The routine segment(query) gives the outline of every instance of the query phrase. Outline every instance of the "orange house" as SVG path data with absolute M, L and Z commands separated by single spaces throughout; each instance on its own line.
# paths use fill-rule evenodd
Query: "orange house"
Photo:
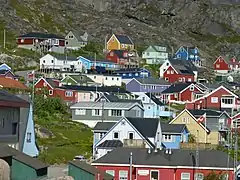
M 109 40 L 107 42 L 107 50 L 133 50 L 134 48 L 134 44 L 132 40 L 127 36 L 123 35 L 119 35 L 113 34 Z

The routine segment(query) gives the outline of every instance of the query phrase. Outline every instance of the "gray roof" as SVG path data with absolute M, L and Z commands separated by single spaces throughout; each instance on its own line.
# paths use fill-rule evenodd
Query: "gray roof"
M 101 97 L 96 99 L 97 101 L 95 102 L 99 102 L 100 99 L 104 97 L 108 102 L 130 102 L 134 103 L 136 102 L 140 104 L 141 105 L 142 105 L 142 101 L 141 100 L 133 99 L 121 99 L 117 96 L 113 94 L 110 94 L 104 93 Z
M 164 106 L 164 105 L 160 100 L 155 97 L 157 96 L 155 96 L 151 93 L 145 93 L 153 102 L 160 106 Z
M 123 109 L 121 110 L 125 109 L 126 110 L 130 109 L 133 105 L 138 104 L 140 106 L 142 106 L 138 103 L 128 102 L 104 102 L 104 109 L 119 109 L 117 110 Z M 70 107 L 72 109 L 79 109 L 77 108 L 82 109 L 80 108 L 85 109 L 101 109 L 103 105 L 103 103 L 101 102 L 80 102 L 75 104 Z
M 171 155 L 167 154 L 165 150 L 160 150 L 157 152 L 152 151 L 149 155 L 147 148 L 125 148 L 121 147 L 123 148 L 118 148 L 110 152 L 106 155 L 99 159 L 93 162 L 93 163 L 116 164 L 129 164 L 129 156 L 132 151 L 133 163 L 135 165 L 143 165 L 166 166 L 185 166 L 192 167 L 196 166 L 196 150 L 189 150 L 177 149 L 171 150 L 172 154 Z M 216 150 L 199 150 L 199 167 L 208 167 L 227 168 L 227 163 L 228 155 L 224 152 Z M 229 168 L 233 168 L 233 160 L 230 158 Z
M 93 129 L 94 130 L 108 131 L 109 130 L 114 126 L 115 123 L 116 125 L 116 122 L 98 122 Z
M 51 78 L 45 78 L 45 79 L 47 82 L 48 83 L 54 88 L 54 87 L 58 87 L 57 83 L 54 81 L 58 81 L 57 79 Z M 61 81 L 59 81 L 59 82 L 60 82 Z
M 31 32 L 23 35 L 21 35 L 18 37 L 25 38 L 35 38 L 50 39 L 61 39 L 65 40 L 65 37 L 53 34 L 50 34 L 38 32 Z
M 10 154 L 15 159 L 35 169 L 36 170 L 43 169 L 41 168 L 46 168 L 49 166 L 39 160 L 35 158 L 33 158 L 19 151 L 8 146 L 1 146 L 0 149 L 0 154 L 6 152 Z
M 58 60 L 65 61 L 77 61 L 78 60 L 77 57 L 73 56 L 69 56 L 57 55 L 51 55 L 54 57 Z
M 171 84 L 163 79 L 149 78 L 140 78 L 142 79 L 138 78 L 136 80 L 142 84 L 146 84 L 159 85 L 169 85 Z
M 193 116 L 198 117 L 202 116 L 205 112 L 206 114 L 206 116 L 209 117 L 218 117 L 224 112 L 220 111 L 219 111 L 211 109 L 197 109 L 193 110 L 188 110 Z
M 129 44 L 133 45 L 133 43 L 129 37 L 125 35 L 119 35 L 115 34 L 116 37 L 120 43 L 125 44 Z
M 78 161 L 70 161 L 69 164 L 71 164 L 93 175 L 97 175 L 99 173 L 103 176 L 104 180 L 113 180 L 114 178 L 114 177 L 101 170 L 96 168 L 97 167 L 91 166 L 91 165 L 84 162 Z
M 193 71 L 197 71 L 197 70 L 196 66 L 192 63 L 192 61 L 177 59 L 169 59 L 169 61 L 176 71 L 178 71 L 178 73 L 183 74 L 189 74 L 194 75 Z
M 100 147 L 107 148 L 114 148 L 123 147 L 123 143 L 119 140 L 107 140 L 97 146 L 99 149 L 99 147 L 102 148 Z
M 10 102 L 8 101 L 13 102 L 21 103 L 25 104 L 28 103 L 28 102 L 21 98 L 8 92 L 9 91 L 1 90 L 0 91 L 0 101 L 6 101 Z
M 166 133 L 170 133 L 179 134 L 183 132 L 183 131 L 186 127 L 186 125 L 184 124 L 175 124 L 161 123 L 162 132 L 163 134 Z
M 162 94 L 179 93 L 180 92 L 192 84 L 194 83 L 190 83 L 186 82 L 188 83 L 175 83 L 173 84 L 162 92 Z
M 77 39 L 79 41 L 83 42 L 87 42 L 83 37 L 84 33 L 78 32 L 80 31 L 73 30 L 72 32 Z

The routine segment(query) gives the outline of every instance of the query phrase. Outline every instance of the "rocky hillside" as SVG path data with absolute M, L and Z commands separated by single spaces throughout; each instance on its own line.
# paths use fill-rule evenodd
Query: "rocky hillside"
M 7 28 L 7 40 L 8 46 L 15 43 L 15 35 L 30 31 L 45 31 L 64 34 L 67 30 L 72 29 L 86 31 L 97 40 L 103 42 L 105 37 L 113 32 L 129 34 L 137 45 L 148 44 L 166 44 L 173 52 L 181 45 L 189 46 L 194 45 L 198 46 L 204 58 L 210 60 L 206 61 L 211 63 L 218 54 L 228 55 L 226 54 L 239 56 L 240 50 L 240 1 L 238 0 L 56 0 L 52 1 L 42 0 L 0 0 L 0 33 L 2 34 L 4 28 Z M 0 42 L 2 46 L 2 38 L 0 35 Z

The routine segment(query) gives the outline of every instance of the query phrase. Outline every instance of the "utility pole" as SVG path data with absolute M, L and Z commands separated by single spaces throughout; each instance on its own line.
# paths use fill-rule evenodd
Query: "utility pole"
M 104 122 L 104 100 L 102 100 L 102 122 Z
M 4 43 L 3 41 L 4 44 L 3 45 L 5 50 L 6 46 L 6 30 L 4 28 Z
M 130 154 L 130 180 L 132 180 L 132 151 Z
M 199 166 L 199 132 L 197 129 L 197 140 L 196 153 L 196 171 L 198 170 Z M 198 173 L 196 173 L 196 174 L 197 174 Z

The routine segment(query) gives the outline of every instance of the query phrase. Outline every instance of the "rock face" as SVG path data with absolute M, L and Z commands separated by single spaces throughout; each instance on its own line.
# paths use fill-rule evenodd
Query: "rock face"
M 111 32 L 128 34 L 138 44 L 148 44 L 153 43 L 166 45 L 175 51 L 179 46 L 184 45 L 188 46 L 195 45 L 199 48 L 204 58 L 214 61 L 215 56 L 222 54 L 227 55 L 239 55 L 240 25 L 240 0 L 143 0 L 66 0 L 50 1 L 44 0 L 40 1 L 36 0 L 0 0 L 0 21 L 4 22 L 7 28 L 17 34 L 34 30 L 64 33 L 68 30 L 73 29 L 82 31 L 86 31 L 95 38 L 103 43 L 106 35 L 110 36 Z

